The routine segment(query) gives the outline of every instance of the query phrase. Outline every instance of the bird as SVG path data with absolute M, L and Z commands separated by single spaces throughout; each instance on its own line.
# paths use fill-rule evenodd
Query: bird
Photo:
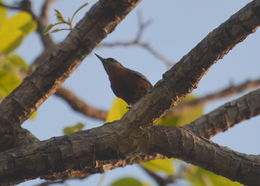
M 153 87 L 149 80 L 142 74 L 136 71 L 127 68 L 123 66 L 123 65 L 113 58 L 103 58 L 97 54 L 95 53 L 97 57 L 102 63 L 105 70 L 109 78 L 112 90 L 116 96 L 122 99 L 130 106 L 129 108 L 136 103 Z

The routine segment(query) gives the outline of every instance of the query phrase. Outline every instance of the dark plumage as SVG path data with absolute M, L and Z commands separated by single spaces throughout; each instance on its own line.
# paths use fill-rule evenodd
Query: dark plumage
M 153 87 L 152 85 L 146 77 L 140 73 L 124 67 L 124 66 L 114 59 L 112 58 L 103 58 L 96 54 L 95 54 L 101 61 L 109 77 L 110 83 L 111 83 L 111 87 L 114 93 L 117 97 L 121 98 L 125 101 L 130 105 L 132 105 L 139 101 L 148 91 L 150 89 Z

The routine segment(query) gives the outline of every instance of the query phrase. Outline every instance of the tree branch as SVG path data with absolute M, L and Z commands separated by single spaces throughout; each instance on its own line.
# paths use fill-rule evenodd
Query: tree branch
M 50 179 L 61 179 L 85 176 L 121 166 L 164 157 L 173 158 L 179 158 L 231 179 L 247 185 L 260 185 L 259 177 L 260 171 L 260 160 L 259 156 L 249 155 L 239 153 L 218 145 L 203 138 L 197 136 L 191 132 L 183 128 L 155 126 L 143 131 L 139 130 L 132 133 L 119 132 L 126 123 L 115 122 L 103 126 L 86 131 L 82 131 L 71 135 L 57 137 L 38 143 L 0 153 L 0 179 L 1 183 L 18 183 L 28 179 L 32 179 L 40 176 Z M 33 164 L 27 162 L 37 162 Z
M 226 54 L 238 43 L 244 40 L 250 33 L 255 32 L 256 28 L 260 25 L 260 21 L 259 17 L 260 11 L 260 1 L 254 0 L 231 17 L 224 23 L 206 36 L 203 40 L 168 71 L 163 75 L 163 79 L 157 83 L 151 91 L 142 98 L 139 102 L 132 106 L 131 110 L 124 115 L 122 119 L 123 123 L 127 122 L 132 128 L 141 128 L 149 126 L 164 113 L 165 110 L 173 106 L 186 95 L 196 88 L 200 79 L 205 75 L 209 68 Z
M 52 4 L 58 0 L 45 0 L 42 6 L 41 11 L 39 18 L 41 21 L 40 21 L 42 25 L 46 28 L 48 24 L 48 20 L 49 10 Z
M 44 29 L 39 29 L 38 29 L 37 33 L 38 33 L 43 42 L 43 44 L 46 50 L 36 60 L 35 63 L 33 63 L 31 71 L 34 71 L 36 67 L 37 66 L 41 65 L 49 55 L 53 48 L 54 43 L 52 39 L 44 34 L 44 30 L 46 26 L 48 25 L 48 15 L 49 9 L 52 3 L 53 3 L 58 0 L 45 0 L 45 1 L 41 9 L 41 13 L 40 16 L 36 16 L 33 12 L 30 6 L 26 8 L 32 16 L 37 22 L 39 26 L 39 27 L 44 28 Z M 64 88 L 60 88 L 56 93 L 55 95 L 59 96 L 69 104 L 74 110 L 79 112 L 86 116 L 91 117 L 96 119 L 105 120 L 107 113 L 106 111 L 96 109 L 85 103 L 84 102 L 84 101 L 79 99 L 75 94 L 67 89 Z M 14 10 L 24 11 L 19 4 L 19 6 L 12 6 L 1 3 L 0 2 L 0 6 L 1 6 Z M 50 44 L 45 44 L 47 43 L 52 43 Z
M 0 146 L 0 150 L 5 150 L 12 147 L 5 144 L 5 134 L 15 138 L 15 134 L 13 131 L 17 130 L 22 122 L 28 118 L 30 114 L 36 110 L 45 100 L 59 88 L 61 84 L 74 70 L 77 67 L 87 54 L 89 54 L 98 43 L 111 32 L 115 29 L 116 25 L 139 3 L 139 0 L 108 0 L 104 1 L 100 1 L 94 5 L 84 17 L 76 26 L 75 28 L 62 43 L 57 50 L 53 51 L 52 55 L 48 57 L 44 63 L 36 68 L 36 70 L 26 77 L 22 83 L 0 103 L 0 123 L 1 129 L 0 134 L 1 138 Z
M 162 177 L 158 175 L 154 172 L 147 169 L 142 166 L 139 167 L 141 168 L 151 177 L 155 180 L 158 185 L 159 186 L 166 186 L 171 183 L 174 183 L 175 181 L 175 179 L 174 178 L 169 176 L 165 178 Z
M 205 104 L 216 99 L 222 98 L 233 95 L 233 94 L 240 93 L 248 89 L 254 88 L 260 85 L 260 81 L 259 79 L 257 80 L 250 80 L 243 83 L 235 86 L 231 86 L 217 92 L 212 93 L 205 96 L 185 103 L 181 103 L 166 112 L 166 117 L 169 116 L 175 115 L 197 106 Z M 59 88 L 55 94 L 56 95 L 63 99 L 70 105 L 72 109 L 83 114 L 84 116 L 95 118 L 93 119 L 105 120 L 108 113 L 104 110 L 97 109 L 92 106 L 89 105 L 82 100 L 78 97 L 71 91 L 65 88 Z
M 179 113 L 185 112 L 187 110 L 195 107 L 198 106 L 206 104 L 211 101 L 217 100 L 218 99 L 223 98 L 237 94 L 242 92 L 248 89 L 254 88 L 260 86 L 260 79 L 256 79 L 258 80 L 249 80 L 241 84 L 237 85 L 236 86 L 232 85 L 224 89 L 217 92 L 211 93 L 207 95 L 200 98 L 195 99 L 184 103 L 181 103 L 174 107 L 168 110 L 165 115 L 167 116 L 168 115 L 170 116 L 175 115 Z
M 142 16 L 140 12 L 138 15 L 138 21 L 139 25 L 138 26 L 138 30 L 136 35 L 135 38 L 129 41 L 124 41 L 108 42 L 104 42 L 100 44 L 100 47 L 124 47 L 137 46 L 142 48 L 146 50 L 156 58 L 160 60 L 162 62 L 168 67 L 170 67 L 176 62 L 173 62 L 166 58 L 150 45 L 149 43 L 145 42 L 142 41 L 142 36 L 146 28 L 150 25 L 151 21 L 147 20 L 149 21 L 144 22 Z
M 222 57 L 239 42 L 246 38 L 249 33 L 253 32 L 260 23 L 260 1 L 255 0 L 234 15 L 225 23 L 211 33 L 177 64 L 163 76 L 163 80 L 157 83 L 152 91 L 130 109 L 120 122 L 116 122 L 93 129 L 66 136 L 54 138 L 49 140 L 0 153 L 0 179 L 3 183 L 18 182 L 44 175 L 51 175 L 47 178 L 80 177 L 124 165 L 164 157 L 176 157 L 199 166 L 216 173 L 249 185 L 259 185 L 260 163 L 259 156 L 248 156 L 217 145 L 205 139 L 197 136 L 183 128 L 156 126 L 145 128 L 160 116 L 163 112 L 196 87 L 198 82 L 212 64 Z M 1 128 L 16 127 L 27 118 L 29 114 L 38 108 L 41 103 L 48 98 L 71 72 L 77 67 L 84 56 L 91 51 L 97 43 L 113 30 L 115 26 L 138 2 L 132 1 L 107 0 L 102 2 L 102 6 L 97 3 L 86 16 L 86 20 L 82 20 L 77 27 L 66 39 L 60 47 L 48 60 L 25 79 L 23 83 L 0 104 L 0 120 Z M 13 135 L 9 130 L 5 130 L 3 134 Z M 36 164 L 27 163 L 35 161 L 40 162 Z M 1 143 L 1 147 L 5 145 Z
M 74 93 L 69 90 L 65 88 L 60 88 L 56 91 L 55 95 L 61 98 L 67 102 L 71 107 L 73 109 L 78 112 L 79 112 L 84 115 L 90 117 L 101 120 L 105 120 L 107 116 L 107 111 L 101 110 L 99 110 L 87 104 L 76 96 Z
M 183 127 L 190 130 L 197 135 L 209 138 L 215 135 L 220 132 L 222 132 L 243 121 L 251 118 L 260 114 L 260 89 L 253 91 L 248 94 L 241 97 L 237 99 L 227 103 L 211 112 L 201 117 L 195 121 L 188 125 Z

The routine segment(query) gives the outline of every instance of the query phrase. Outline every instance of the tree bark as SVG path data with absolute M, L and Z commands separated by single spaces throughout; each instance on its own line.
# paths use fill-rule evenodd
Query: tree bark
M 64 81 L 75 69 L 79 65 L 86 55 L 90 53 L 97 44 L 115 29 L 116 25 L 141 1 L 139 0 L 101 0 L 92 7 L 89 11 L 77 25 L 74 29 L 53 53 L 46 59 L 45 63 L 37 67 L 31 74 L 26 77 L 19 87 L 18 87 L 0 103 L 0 151 L 6 150 L 15 146 L 16 136 L 20 129 L 20 125 L 52 94 L 59 88 Z

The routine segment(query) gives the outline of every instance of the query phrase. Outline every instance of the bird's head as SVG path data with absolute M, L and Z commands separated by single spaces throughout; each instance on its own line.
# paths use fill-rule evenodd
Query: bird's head
M 106 71 L 109 72 L 124 68 L 122 64 L 121 64 L 116 60 L 113 58 L 103 58 L 97 54 L 95 54 L 99 59 L 102 63 Z

